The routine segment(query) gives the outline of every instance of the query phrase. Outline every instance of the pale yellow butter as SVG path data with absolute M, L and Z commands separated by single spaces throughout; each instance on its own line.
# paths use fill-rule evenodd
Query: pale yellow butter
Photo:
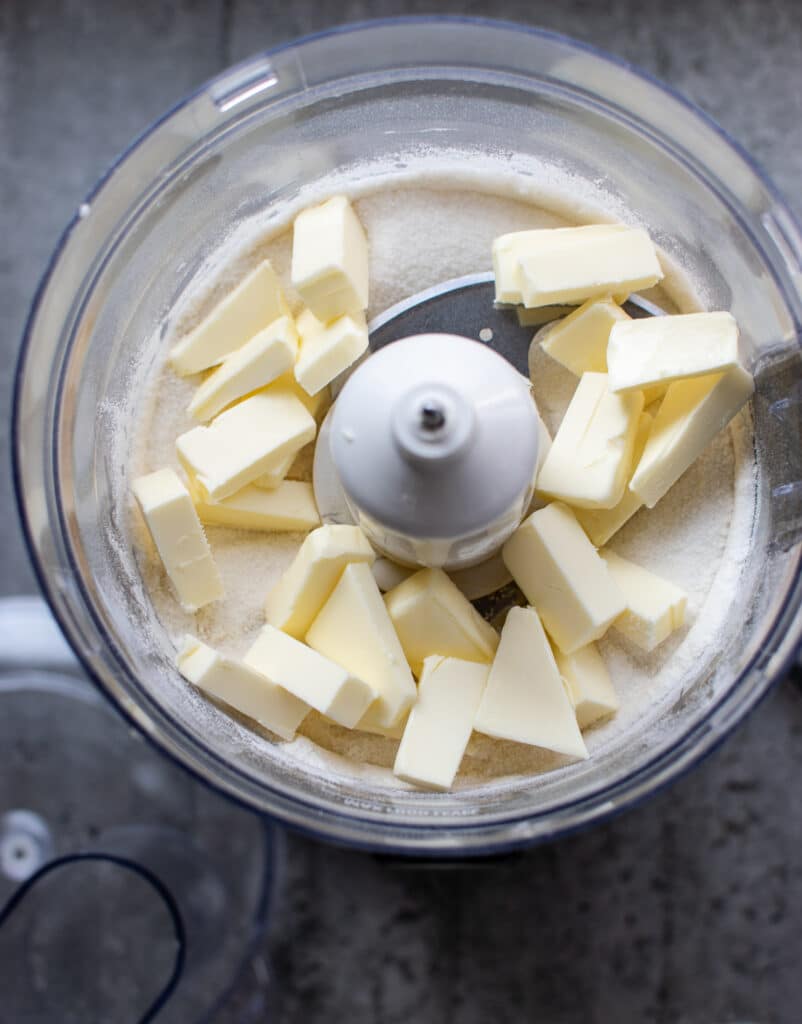
M 416 676 L 420 676 L 425 658 L 433 655 L 485 663 L 490 662 L 498 645 L 498 633 L 484 619 L 442 569 L 423 569 L 411 576 L 385 595 L 385 602 L 407 659 Z
M 377 699 L 359 725 L 360 729 L 369 729 L 372 723 L 384 728 L 392 727 L 408 710 L 415 698 L 416 692 L 413 677 L 369 564 L 362 562 L 355 562 L 346 566 L 333 590 L 306 633 L 306 641 L 311 647 L 347 668 L 351 673 L 368 682 L 377 694 Z
M 572 511 L 564 504 L 555 502 L 531 514 L 504 545 L 502 553 L 505 564 L 530 603 L 536 607 L 546 629 L 563 652 L 570 653 L 602 636 L 611 624 L 626 609 L 626 602 L 605 564 L 585 534 Z
M 284 482 L 298 454 L 298 451 L 291 451 L 273 462 L 269 469 L 254 480 L 252 485 L 268 491 L 274 490 Z
M 451 788 L 472 732 L 474 719 L 487 682 L 489 666 L 457 659 L 432 656 L 425 660 L 418 689 L 417 700 L 410 713 L 397 753 L 393 770 L 395 775 L 413 784 L 443 791 Z
M 284 481 L 277 488 L 270 490 L 249 486 L 218 502 L 209 501 L 199 492 L 193 493 L 193 500 L 200 519 L 204 524 L 249 530 L 270 532 L 279 531 L 309 531 L 321 525 L 311 483 L 298 481 Z
M 295 378 L 294 369 L 280 376 L 275 382 L 268 386 L 267 390 L 275 389 L 277 390 L 289 388 L 302 402 L 313 417 L 319 422 L 331 404 L 331 393 L 328 387 L 322 389 L 314 395 L 308 394 L 299 384 Z
M 189 492 L 172 469 L 164 469 L 138 478 L 133 483 L 132 488 L 156 547 L 181 604 L 186 610 L 192 612 L 223 596 L 223 586 Z
M 523 302 L 520 258 L 529 254 L 537 255 L 547 253 L 555 248 L 572 249 L 585 244 L 593 237 L 603 239 L 626 229 L 624 225 L 603 224 L 569 228 L 535 229 L 510 233 L 497 237 L 492 244 L 492 256 L 495 281 L 495 302 L 518 304 Z M 560 304 L 555 299 L 555 303 L 546 305 Z M 570 302 L 565 305 L 579 304 Z
M 271 383 L 294 366 L 298 352 L 298 336 L 293 319 L 284 315 L 254 336 L 241 347 L 225 358 L 221 365 L 208 376 L 198 388 L 188 408 L 190 415 L 202 422 L 208 421 L 233 402 Z
M 371 565 L 375 559 L 375 553 L 361 530 L 357 526 L 328 524 L 315 530 L 306 537 L 292 563 L 268 595 L 266 602 L 266 618 L 269 623 L 297 638 L 302 639 L 330 595 L 347 565 L 353 562 L 364 562 Z
M 613 627 L 645 651 L 651 651 L 684 624 L 687 596 L 681 588 L 644 568 L 623 558 L 611 550 L 599 552 L 626 601 L 626 611 L 613 623 Z
M 578 377 L 587 372 L 607 373 L 607 348 L 612 328 L 619 323 L 629 321 L 629 317 L 611 297 L 599 299 L 590 299 L 567 316 L 536 333 L 533 343 L 537 342 L 546 353 Z
M 298 398 L 319 424 L 330 405 L 330 391 L 326 387 L 313 396 L 308 395 L 295 379 L 293 371 L 291 371 L 283 374 L 276 380 L 265 388 L 266 392 L 290 391 Z M 292 451 L 276 460 L 265 473 L 252 482 L 256 486 L 268 490 L 275 489 L 288 477 L 303 445 Z
M 173 369 L 180 375 L 196 373 L 221 363 L 228 355 L 243 345 L 252 337 L 278 318 L 288 314 L 289 310 L 278 278 L 269 262 L 265 260 L 246 276 L 234 290 L 220 302 L 202 322 L 174 346 L 169 357 Z
M 735 319 L 727 311 L 650 317 L 615 324 L 612 328 L 608 348 L 608 373 L 610 391 L 617 392 L 641 389 L 674 381 L 722 372 L 739 365 L 739 333 Z
M 301 388 L 311 396 L 318 394 L 341 373 L 355 362 L 368 349 L 368 330 L 364 313 L 360 311 L 340 317 L 328 324 L 321 323 L 308 309 L 298 317 L 298 329 L 300 336 L 300 349 L 294 371 L 295 377 Z
M 737 365 L 723 374 L 678 381 L 670 385 L 656 415 L 645 448 L 628 486 L 649 508 L 653 507 L 750 398 L 754 390 L 754 383 L 750 374 Z
M 262 475 L 284 456 L 295 451 L 316 437 L 316 422 L 299 399 L 289 390 L 265 391 L 255 394 L 222 413 L 208 426 L 199 426 L 178 437 L 176 444 L 178 455 L 185 468 L 213 500 L 217 501 L 233 494 Z
M 177 656 L 177 668 L 186 679 L 205 693 L 220 701 L 286 740 L 291 740 L 310 709 L 308 704 L 244 663 L 225 656 L 193 637 L 187 637 Z
M 353 728 L 376 697 L 375 691 L 364 681 L 351 675 L 347 670 L 304 644 L 270 625 L 265 625 L 245 656 L 244 663 L 262 674 L 332 720 L 347 728 Z
M 368 271 L 368 245 L 364 230 L 346 196 L 337 196 L 320 205 L 306 210 L 298 215 L 294 223 L 291 276 L 293 286 L 301 296 L 305 304 L 319 320 L 327 323 L 343 315 L 365 310 L 368 305 L 369 290 Z
M 636 433 L 644 401 L 641 392 L 614 395 L 608 390 L 606 374 L 584 373 L 581 378 L 537 478 L 537 489 L 540 494 L 559 499 L 577 507 L 594 508 L 613 508 L 621 499 L 630 474 Z
M 612 509 L 588 509 L 580 508 L 575 510 L 576 518 L 591 541 L 597 548 L 605 544 L 644 504 L 635 493 L 626 487 L 620 500 Z M 632 470 L 638 464 L 646 445 L 653 421 L 653 417 L 650 413 L 643 411 L 639 419 L 631 463 Z
M 583 730 L 601 719 L 609 716 L 617 711 L 619 703 L 609 672 L 595 644 L 589 644 L 568 655 L 564 654 L 555 646 L 554 651 L 556 662 L 574 709 L 579 728 Z
M 573 708 L 539 617 L 535 609 L 514 607 L 509 611 L 474 724 L 475 730 L 494 737 L 527 744 L 579 759 L 585 759 L 588 755 Z
M 522 251 L 519 258 L 522 304 L 529 308 L 561 303 L 583 302 L 588 299 L 610 295 L 623 296 L 655 285 L 663 276 L 654 246 L 646 232 L 641 229 L 629 228 L 613 232 L 588 234 L 586 228 L 574 228 L 575 236 L 569 241 L 556 237 L 543 249 Z

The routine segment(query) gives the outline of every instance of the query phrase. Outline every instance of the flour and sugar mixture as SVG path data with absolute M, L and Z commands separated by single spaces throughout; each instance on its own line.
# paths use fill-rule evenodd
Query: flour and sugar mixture
M 703 678 L 728 630 L 739 571 L 747 553 L 756 502 L 749 413 L 742 413 L 714 440 L 653 509 L 642 508 L 608 543 L 611 550 L 681 587 L 688 596 L 684 625 L 648 654 L 614 629 L 597 643 L 618 696 L 619 710 L 583 732 L 590 758 L 636 735 L 639 725 L 665 712 L 692 678 Z M 538 191 L 533 183 L 513 173 L 472 177 L 455 167 L 417 174 L 411 170 L 359 187 L 330 189 L 348 193 L 368 239 L 370 283 L 369 319 L 408 296 L 460 275 L 490 270 L 492 240 L 505 233 L 631 218 L 613 207 L 600 208 L 579 194 Z M 189 287 L 170 320 L 163 361 L 152 373 L 135 437 L 130 477 L 169 467 L 182 471 L 176 455 L 175 438 L 198 425 L 186 411 L 201 376 L 178 377 L 167 362 L 168 346 L 191 330 L 254 267 L 267 257 L 279 276 L 294 315 L 302 305 L 291 285 L 292 220 L 300 205 L 282 213 L 241 227 Z M 188 633 L 227 655 L 240 659 L 265 624 L 265 597 L 294 559 L 303 538 L 301 534 L 252 532 L 207 526 L 206 533 L 226 594 L 191 615 L 182 609 L 156 551 L 137 515 L 132 511 L 133 536 L 144 584 L 167 637 L 178 648 Z M 306 764 L 310 770 L 384 786 L 406 786 L 391 773 L 399 741 L 342 727 L 312 710 L 290 742 L 253 729 L 252 741 L 268 759 L 274 743 L 277 757 Z M 458 790 L 531 774 L 533 786 L 544 769 L 566 769 L 562 758 L 546 750 L 473 732 L 453 788 Z M 575 376 L 535 345 L 531 365 L 534 394 L 541 416 L 553 437 L 578 384 Z M 661 253 L 665 278 L 647 295 L 669 312 L 691 312 L 704 308 L 704 295 Z M 303 450 L 290 471 L 290 479 L 311 480 L 312 445 Z M 459 334 L 458 323 L 441 327 Z

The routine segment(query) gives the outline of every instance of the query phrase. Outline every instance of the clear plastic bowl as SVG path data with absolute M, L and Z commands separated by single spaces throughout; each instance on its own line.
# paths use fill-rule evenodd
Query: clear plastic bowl
M 121 158 L 82 205 L 60 241 L 30 314 L 16 385 L 14 456 L 18 494 L 30 548 L 44 590 L 64 631 L 95 680 L 135 724 L 164 751 L 214 786 L 260 810 L 330 840 L 405 853 L 463 855 L 504 849 L 557 835 L 611 814 L 646 796 L 692 765 L 733 727 L 782 673 L 800 637 L 802 498 L 800 427 L 800 235 L 786 207 L 756 167 L 704 115 L 651 79 L 566 38 L 507 24 L 446 19 L 417 19 L 355 26 L 299 42 L 252 60 L 219 76 L 160 120 Z M 256 757 L 237 731 L 215 726 L 205 702 L 176 699 L 185 688 L 167 654 L 144 639 L 157 626 L 152 609 L 131 584 L 136 573 L 113 447 L 106 443 L 105 408 L 125 406 L 142 363 L 138 340 L 151 336 L 197 267 L 236 223 L 327 173 L 379 157 L 402 157 L 422 143 L 476 154 L 513 153 L 569 167 L 589 181 L 601 181 L 647 225 L 658 243 L 702 282 L 711 307 L 731 308 L 740 322 L 758 384 L 753 409 L 759 475 L 757 515 L 733 606 L 732 628 L 715 657 L 683 685 L 683 697 L 628 744 L 531 784 L 439 795 L 358 786 L 265 755 Z

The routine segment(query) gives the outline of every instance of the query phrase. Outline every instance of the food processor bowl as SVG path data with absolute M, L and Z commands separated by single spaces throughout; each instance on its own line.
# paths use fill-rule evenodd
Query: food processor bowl
M 457 856 L 491 852 L 550 838 L 613 813 L 654 792 L 708 752 L 783 674 L 800 635 L 802 505 L 800 324 L 802 308 L 799 231 L 785 206 L 754 164 L 703 114 L 666 88 L 599 52 L 552 34 L 509 24 L 436 18 L 362 24 L 320 35 L 254 58 L 211 81 L 157 122 L 128 150 L 78 209 L 55 252 L 30 315 L 16 381 L 14 451 L 17 490 L 30 549 L 43 589 L 67 637 L 98 685 L 155 744 L 198 776 L 250 806 L 328 840 L 402 853 Z M 169 645 L 152 641 L 164 633 L 141 585 L 131 541 L 130 498 L 122 469 L 144 378 L 160 356 L 159 345 L 148 345 L 197 270 L 243 220 L 286 202 L 325 176 L 370 175 L 370 162 L 401 166 L 446 152 L 517 167 L 524 178 L 552 166 L 603 192 L 648 229 L 660 248 L 697 282 L 709 308 L 729 308 L 739 322 L 757 389 L 752 409 L 757 477 L 749 553 L 733 577 L 730 620 L 718 646 L 692 667 L 671 703 L 645 716 L 635 736 L 600 749 L 589 761 L 540 776 L 433 794 L 364 783 L 291 760 L 267 739 L 255 743 L 245 727 L 193 693 L 177 673 Z

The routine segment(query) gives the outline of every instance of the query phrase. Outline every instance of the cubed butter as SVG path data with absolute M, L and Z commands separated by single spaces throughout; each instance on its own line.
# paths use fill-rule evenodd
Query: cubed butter
M 343 315 L 365 310 L 368 305 L 369 286 L 368 277 L 368 245 L 364 230 L 346 196 L 337 196 L 320 205 L 303 211 L 297 217 L 294 224 L 291 277 L 293 286 L 301 296 L 305 304 L 319 320 L 327 323 Z
M 321 525 L 311 483 L 298 481 L 284 481 L 275 489 L 267 490 L 249 485 L 232 495 L 217 502 L 208 501 L 202 492 L 193 493 L 193 500 L 200 519 L 205 524 L 239 529 L 270 532 L 281 531 L 309 531 Z
M 361 530 L 357 526 L 328 524 L 315 530 L 306 537 L 292 563 L 268 595 L 266 602 L 266 618 L 270 624 L 299 639 L 303 638 L 332 592 L 348 563 L 363 562 L 371 565 L 375 559 L 375 553 Z
M 605 544 L 643 505 L 642 499 L 626 487 L 620 500 L 612 509 L 587 509 L 581 508 L 575 510 L 576 518 L 591 541 L 598 548 Z M 631 465 L 633 469 L 638 464 L 646 445 L 653 421 L 653 417 L 650 413 L 643 411 L 640 417 L 636 434 Z
M 309 395 L 298 383 L 295 377 L 294 369 L 284 374 L 268 387 L 267 390 L 275 389 L 277 390 L 289 388 L 303 403 L 313 417 L 320 422 L 331 403 L 331 394 L 329 388 L 323 388 L 314 395 Z
M 735 320 L 728 311 L 647 317 L 615 324 L 611 330 L 608 351 L 609 389 L 614 392 L 623 392 L 726 371 L 739 365 L 739 331 Z
M 385 602 L 407 659 L 416 676 L 420 676 L 425 659 L 432 655 L 484 663 L 491 662 L 499 641 L 497 631 L 484 619 L 442 569 L 423 569 L 413 575 L 385 595 Z
M 201 422 L 206 422 L 235 401 L 271 383 L 294 366 L 298 351 L 298 335 L 292 317 L 283 316 L 255 335 L 241 347 L 225 358 L 221 365 L 210 374 L 197 389 L 188 408 L 189 414 Z
M 347 728 L 353 728 L 376 697 L 374 690 L 364 681 L 351 675 L 347 670 L 294 638 L 269 625 L 265 625 L 244 658 L 244 663 L 311 706 L 330 719 Z
M 566 317 L 551 324 L 536 334 L 533 343 L 538 342 L 544 351 L 576 376 L 589 372 L 607 373 L 607 348 L 612 328 L 617 324 L 629 321 L 629 317 L 611 297 L 599 299 L 590 299 Z
M 529 602 L 537 608 L 544 626 L 563 652 L 570 653 L 600 637 L 627 607 L 624 596 L 616 585 L 607 567 L 581 528 L 573 512 L 565 504 L 554 502 L 529 516 L 501 549 L 504 562 Z
M 492 244 L 492 254 L 495 282 L 495 302 L 519 304 L 523 302 L 520 258 L 526 254 L 545 254 L 557 247 L 572 249 L 583 246 L 592 238 L 604 239 L 616 232 L 627 230 L 624 225 L 602 224 L 573 228 L 535 229 L 511 233 L 497 237 Z M 575 305 L 579 303 L 560 303 L 556 301 L 540 305 Z
M 259 477 L 274 466 L 277 461 L 315 438 L 317 424 L 299 399 L 289 390 L 266 391 L 255 394 L 222 413 L 208 426 L 199 426 L 179 436 L 176 445 L 179 457 L 187 472 L 191 474 L 212 500 L 218 501 L 233 494 Z
M 622 498 L 632 467 L 632 459 L 637 429 L 644 402 L 641 392 L 614 395 L 609 390 L 605 373 L 584 373 L 580 380 L 537 479 L 538 493 L 584 508 L 613 508 Z
M 595 644 L 590 644 L 568 655 L 564 654 L 555 646 L 554 651 L 556 662 L 574 709 L 579 728 L 584 730 L 596 722 L 615 713 L 620 705 L 606 665 Z
M 626 609 L 612 626 L 645 651 L 651 651 L 684 624 L 687 596 L 681 588 L 644 568 L 623 558 L 612 551 L 606 550 L 600 553 L 626 602 Z
M 298 454 L 299 449 L 283 455 L 279 458 L 271 461 L 269 468 L 253 481 L 253 485 L 268 491 L 274 490 L 284 482 Z
M 309 711 L 309 705 L 268 678 L 242 662 L 225 656 L 193 637 L 187 637 L 177 656 L 178 669 L 186 679 L 205 693 L 220 701 L 286 740 L 291 740 Z
M 579 759 L 585 759 L 588 755 L 573 708 L 539 617 L 533 608 L 513 607 L 507 615 L 496 654 L 474 724 L 476 730 L 490 736 L 527 744 Z
M 408 711 L 416 696 L 415 684 L 400 643 L 369 565 L 365 561 L 352 563 L 346 566 L 333 590 L 306 633 L 306 642 L 313 648 L 344 667 L 355 676 L 365 680 L 378 695 L 359 727 L 365 729 L 373 723 L 383 728 L 390 728 Z
M 180 375 L 196 373 L 216 365 L 279 317 L 287 315 L 289 311 L 279 280 L 269 261 L 265 260 L 247 275 L 234 290 L 221 301 L 203 321 L 173 347 L 169 357 L 173 369 Z
M 754 383 L 750 374 L 740 367 L 734 367 L 723 374 L 678 381 L 670 385 L 655 417 L 645 448 L 629 483 L 629 488 L 650 508 L 655 505 L 750 398 L 754 390 Z
M 298 329 L 300 336 L 300 349 L 294 372 L 297 382 L 311 396 L 318 394 L 334 379 L 357 360 L 368 349 L 368 330 L 364 312 L 358 312 L 340 317 L 328 324 L 323 324 L 308 309 L 298 317 Z
M 663 276 L 654 246 L 646 232 L 642 229 L 630 228 L 604 234 L 586 234 L 586 228 L 571 228 L 576 234 L 573 238 L 553 237 L 552 243 L 541 249 L 523 250 L 519 256 L 521 291 L 524 306 L 529 308 L 558 303 L 583 302 L 590 298 L 629 294 L 655 285 Z
M 133 483 L 133 491 L 165 568 L 181 604 L 187 611 L 192 612 L 223 596 L 223 586 L 189 492 L 172 469 L 164 469 L 138 478 Z
M 425 660 L 418 689 L 417 700 L 410 713 L 397 753 L 393 770 L 395 775 L 416 785 L 443 791 L 451 789 L 473 729 L 473 724 L 487 681 L 489 666 L 457 659 L 432 656 Z

